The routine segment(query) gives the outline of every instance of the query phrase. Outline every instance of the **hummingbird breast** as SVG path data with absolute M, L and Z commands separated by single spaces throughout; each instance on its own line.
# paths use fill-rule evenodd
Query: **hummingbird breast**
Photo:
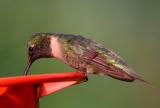
M 52 53 L 53 57 L 54 57 L 64 62 L 65 64 L 66 62 L 64 55 L 64 51 L 61 44 L 58 40 L 58 37 L 54 36 L 52 36 L 51 39 L 51 43 L 50 48 L 52 49 Z

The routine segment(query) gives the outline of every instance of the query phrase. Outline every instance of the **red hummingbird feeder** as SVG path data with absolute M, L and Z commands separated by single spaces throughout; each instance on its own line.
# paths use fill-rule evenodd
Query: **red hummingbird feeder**
M 31 75 L 24 76 L 6 77 L 0 78 L 0 108 L 38 108 L 39 106 L 39 99 L 43 97 L 67 87 L 83 82 L 85 79 L 85 74 L 82 72 L 72 72 L 70 73 L 59 73 L 49 74 Z

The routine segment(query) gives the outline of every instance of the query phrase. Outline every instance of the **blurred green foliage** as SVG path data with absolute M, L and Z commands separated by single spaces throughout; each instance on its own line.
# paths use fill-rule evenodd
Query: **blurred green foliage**
M 139 82 L 129 83 L 118 81 L 108 77 L 90 76 L 88 82 L 68 88 L 40 100 L 40 104 L 41 108 L 114 108 L 160 108 L 160 78 L 159 80 L 160 72 L 160 32 L 160 1 L 156 0 L 83 0 L 0 0 L 0 61 L 1 59 L 0 68 L 0 76 L 6 76 L 21 75 L 27 59 L 26 49 L 26 45 L 30 35 L 36 32 L 60 32 L 78 34 L 94 39 L 99 42 L 112 49 L 123 57 L 133 69 L 134 69 L 146 79 L 151 82 L 154 86 L 149 86 Z M 43 59 L 34 63 L 30 71 L 30 74 L 37 74 L 44 73 L 73 71 L 75 70 L 57 60 L 47 59 Z

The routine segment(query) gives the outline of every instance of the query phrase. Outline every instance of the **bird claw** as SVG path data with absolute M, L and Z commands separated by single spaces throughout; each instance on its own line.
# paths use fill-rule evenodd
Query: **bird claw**
M 88 81 L 88 77 L 87 72 L 85 75 L 84 82 L 87 82 Z
M 85 77 L 84 82 L 87 82 L 88 81 L 88 77 Z

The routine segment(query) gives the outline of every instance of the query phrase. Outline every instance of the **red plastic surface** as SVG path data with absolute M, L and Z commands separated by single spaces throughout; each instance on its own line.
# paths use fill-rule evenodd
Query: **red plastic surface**
M 74 72 L 70 73 L 66 73 L 50 74 L 33 75 L 23 76 L 8 77 L 0 78 L 0 108 L 38 108 L 38 104 L 39 98 L 50 94 L 62 89 L 68 87 L 72 85 L 77 84 L 83 81 L 85 77 L 85 74 L 82 72 Z

